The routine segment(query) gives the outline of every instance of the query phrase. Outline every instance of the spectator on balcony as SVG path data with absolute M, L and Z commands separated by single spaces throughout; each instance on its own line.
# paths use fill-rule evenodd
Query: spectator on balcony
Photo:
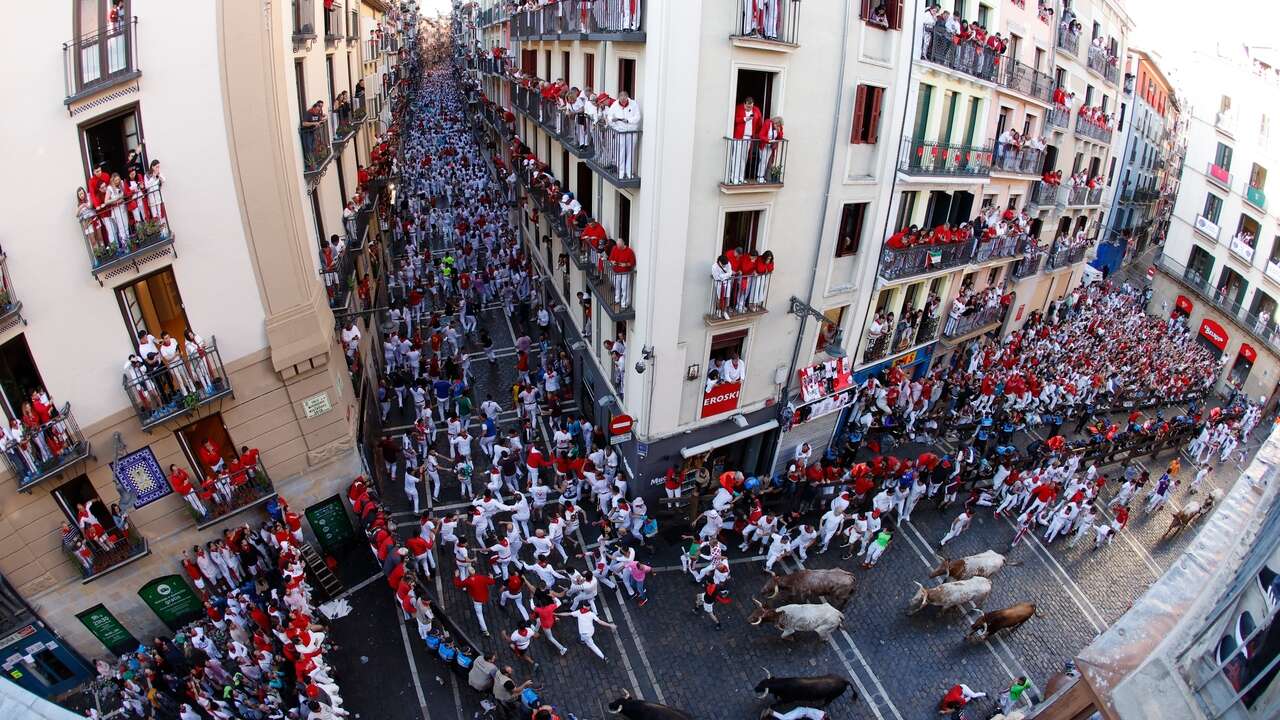
M 778 182 L 780 178 L 780 169 L 776 174 L 769 164 L 771 159 L 779 153 L 784 136 L 784 125 L 783 120 L 780 116 L 762 121 L 761 131 L 758 136 L 759 144 L 757 160 L 756 183 L 764 183 L 767 175 L 770 182 Z
M 333 111 L 337 117 L 339 122 L 339 128 L 350 127 L 352 120 L 352 105 L 348 91 L 343 90 L 334 100 Z
M 871 16 L 867 18 L 867 22 L 883 29 L 889 29 L 889 21 L 886 8 L 884 2 L 879 2 L 872 11 Z M 931 6 L 925 13 L 936 18 L 937 6 Z M 925 23 L 932 24 L 932 17 Z
M 32 454 L 29 434 L 18 419 L 12 419 L 8 426 L 3 428 L 3 448 L 10 461 L 12 468 L 19 478 L 24 480 L 34 475 L 37 469 L 35 458 Z
M 82 226 L 83 233 L 90 248 L 96 255 L 100 252 L 105 253 L 115 252 L 113 246 L 114 240 L 111 236 L 104 236 L 104 223 L 90 195 L 82 188 L 77 188 L 76 194 L 77 206 L 76 215 Z
M 998 137 L 996 147 L 996 154 L 995 161 L 996 165 L 1002 168 L 1006 167 L 1008 157 L 1010 153 L 1017 153 L 1021 148 L 1021 138 L 1018 132 L 1011 127 L 1007 127 Z
M 614 303 L 621 308 L 627 308 L 631 306 L 632 279 L 631 275 L 636 266 L 636 257 L 634 252 L 629 246 L 629 241 L 624 238 L 620 238 L 609 254 L 608 258 L 613 275 Z
M 147 219 L 161 224 L 162 228 L 167 226 L 162 197 L 160 193 L 164 180 L 160 170 L 160 160 L 152 160 L 147 172 L 142 181 L 142 187 L 146 197 Z
M 722 319 L 729 319 L 728 311 L 731 306 L 731 289 L 735 272 L 726 254 L 720 254 L 711 267 L 711 277 L 713 282 L 714 304 L 714 314 Z
M 748 158 L 751 152 L 752 140 L 759 137 L 763 126 L 763 117 L 753 98 L 748 96 L 735 110 L 730 151 L 730 165 L 729 184 L 740 184 L 745 182 Z
M 616 135 L 613 140 L 614 152 L 611 158 L 618 170 L 619 179 L 627 179 L 635 177 L 633 168 L 636 146 L 637 132 L 640 128 L 641 114 L 639 105 L 632 99 L 626 91 L 620 91 L 616 102 L 611 105 L 604 115 L 605 122 Z
M 311 162 L 316 162 L 322 157 L 327 147 L 327 134 L 317 128 L 325 124 L 326 120 L 323 100 L 318 100 L 304 112 L 301 123 L 310 146 L 303 149 L 307 151 Z
M 172 463 L 169 467 L 169 482 L 174 492 L 185 499 L 192 509 L 202 518 L 207 517 L 208 513 L 207 509 L 197 492 L 197 488 L 191 481 L 190 475 L 183 469 Z
M 103 204 L 99 210 L 100 214 L 105 213 L 104 223 L 107 227 L 112 241 L 122 252 L 129 252 L 130 228 L 128 214 L 126 207 L 126 189 L 122 179 L 118 173 L 112 173 L 108 183 L 103 190 Z
M 770 251 L 766 251 L 754 260 L 754 275 L 752 279 L 750 296 L 748 302 L 749 308 L 754 311 L 763 310 L 766 299 L 769 284 L 774 268 L 774 254 Z

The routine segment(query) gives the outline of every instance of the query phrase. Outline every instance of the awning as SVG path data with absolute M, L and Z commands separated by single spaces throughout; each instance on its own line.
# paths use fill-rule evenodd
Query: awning
M 765 422 L 695 446 L 682 448 L 680 452 L 683 459 L 687 459 L 733 443 L 768 431 L 779 427 L 778 419 L 771 419 Z
M 1250 345 L 1246 343 L 1242 343 L 1239 350 L 1239 355 L 1247 361 L 1251 363 L 1256 362 L 1257 356 L 1256 350 Z
M 1176 299 L 1175 306 L 1177 310 L 1185 314 L 1190 315 L 1193 310 L 1194 306 L 1193 302 L 1184 295 L 1178 295 Z

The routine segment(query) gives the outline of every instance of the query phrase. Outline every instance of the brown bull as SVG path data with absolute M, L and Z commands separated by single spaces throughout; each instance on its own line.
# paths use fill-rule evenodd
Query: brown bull
M 985 613 L 974 621 L 966 637 L 967 641 L 974 643 L 986 640 L 996 633 L 1002 630 L 1014 630 L 1037 614 L 1037 607 L 1034 603 L 1024 602 L 1005 608 Z
M 838 609 L 843 609 L 855 589 L 855 576 L 850 572 L 839 569 L 821 569 L 817 570 L 803 569 L 786 575 L 771 577 L 760 593 L 769 600 L 777 600 L 776 605 L 826 602 Z

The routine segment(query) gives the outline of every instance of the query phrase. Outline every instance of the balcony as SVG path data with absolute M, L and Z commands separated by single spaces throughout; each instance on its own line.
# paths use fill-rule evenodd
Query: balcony
M 329 119 L 332 126 L 332 145 L 337 146 L 337 152 L 341 153 L 341 148 L 355 133 L 360 123 L 355 119 L 352 107 L 349 105 L 344 109 L 335 108 L 334 112 L 330 114 Z
M 1210 161 L 1205 172 L 1207 178 L 1224 189 L 1230 191 L 1233 179 L 1232 174 L 1226 169 Z
M 621 129 L 597 123 L 590 127 L 592 153 L 586 161 L 589 166 L 616 187 L 623 188 L 639 187 L 641 183 L 639 172 L 636 166 L 639 156 L 642 131 L 638 129 Z
M 1001 58 L 983 46 L 968 42 L 957 45 L 953 40 L 953 36 L 942 23 L 923 26 L 923 41 L 921 49 L 920 59 L 943 66 L 955 71 L 983 81 L 996 82 Z
M 1058 248 L 1051 252 L 1048 256 L 1044 266 L 1046 272 L 1050 272 L 1074 265 L 1082 261 L 1087 253 L 1088 246 L 1080 246 L 1075 248 L 1065 247 Z
M 103 203 L 96 208 L 87 201 L 81 203 L 77 211 L 77 216 L 91 264 L 91 271 L 100 283 L 107 277 L 115 276 L 129 268 L 138 269 L 143 263 L 160 255 L 172 253 L 174 237 L 168 222 L 160 181 L 143 190 L 142 197 L 128 196 Z
M 0 250 L 0 289 L 0 331 L 6 330 L 19 324 L 27 324 L 21 315 L 22 304 L 14 291 L 7 267 L 7 254 Z
M 374 115 L 368 112 L 368 103 L 366 98 L 361 95 L 352 96 L 351 105 L 351 121 L 356 124 L 362 123 L 374 119 Z
M 1280 354 L 1280 328 L 1275 317 L 1257 315 L 1238 303 L 1225 292 L 1225 287 L 1215 288 L 1209 283 L 1208 279 L 1195 269 L 1186 267 L 1162 254 L 1156 257 L 1155 264 L 1160 270 L 1178 281 L 1225 314 L 1233 323 L 1259 340 L 1273 353 Z M 1271 276 L 1270 266 L 1277 265 L 1273 262 L 1269 262 L 1268 276 Z
M 201 407 L 233 393 L 213 337 L 206 343 L 182 348 L 175 358 L 167 362 L 158 357 L 152 365 L 139 360 L 123 373 L 122 385 L 131 402 L 144 430 L 148 431 L 163 422 L 193 413 Z
M 308 122 L 301 125 L 299 129 L 301 145 L 303 156 L 303 166 L 304 176 L 310 180 L 322 173 L 333 156 L 331 137 L 330 123 L 327 118 L 316 122 Z
M 1217 243 L 1220 236 L 1220 227 L 1215 223 L 1202 215 L 1196 214 L 1194 222 L 1194 227 L 1196 231 Z
M 264 466 L 259 462 L 248 468 L 240 467 L 236 460 L 228 466 L 226 474 L 214 481 L 216 490 L 212 498 L 202 501 L 206 512 L 202 516 L 186 502 L 187 510 L 197 523 L 197 529 L 207 528 L 231 516 L 263 503 L 272 498 L 277 494 Z
M 1229 246 L 1232 253 L 1241 259 L 1247 264 L 1251 265 L 1255 252 L 1255 248 L 1238 235 L 1232 237 L 1229 243 Z
M 72 530 L 75 544 L 68 546 L 64 540 L 63 549 L 73 562 L 79 567 L 83 584 L 87 584 L 150 553 L 147 541 L 131 525 L 123 531 L 113 526 L 106 530 L 106 534 L 99 541 L 86 541 L 78 530 Z
M 65 404 L 60 410 L 56 409 L 48 422 L 35 425 L 21 424 L 20 436 L 16 442 L 6 442 L 4 452 L 7 468 L 16 477 L 19 491 L 26 491 L 42 481 L 59 474 L 70 466 L 91 456 L 91 446 L 82 433 L 70 409 L 70 404 Z
M 634 289 L 635 271 L 618 272 L 614 270 L 612 263 L 600 253 L 593 253 L 598 259 L 597 263 L 587 275 L 588 282 L 592 287 L 598 299 L 599 304 L 615 322 L 635 319 L 634 303 Z
M 70 104 L 120 83 L 140 76 L 137 52 L 137 17 L 118 23 L 106 29 L 87 34 L 63 44 L 65 96 L 64 104 Z
M 988 240 L 983 240 L 978 243 L 972 258 L 971 262 L 977 264 L 1013 257 L 1021 253 L 1025 249 L 1028 239 L 1026 235 L 1008 235 Z
M 1019 61 L 1003 58 L 1000 63 L 997 79 L 998 85 L 1047 104 L 1052 100 L 1054 84 L 1051 76 Z
M 740 24 L 730 36 L 732 44 L 739 47 L 770 51 L 789 52 L 798 47 L 798 39 L 799 17 L 801 4 L 800 0 L 777 0 L 779 6 L 776 12 L 776 17 L 771 18 L 769 13 L 765 13 L 760 23 L 755 23 L 751 17 L 740 18 Z
M 1236 114 L 1230 110 L 1218 112 L 1215 117 L 1215 128 L 1220 132 L 1230 138 L 1234 138 L 1234 134 L 1236 129 Z
M 596 0 L 589 2 L 563 0 L 538 8 L 516 12 L 512 17 L 511 35 L 513 39 L 532 40 L 607 40 L 621 42 L 645 42 L 643 23 L 647 9 L 645 0 Z
M 1044 155 L 1044 150 L 1028 147 L 1017 149 L 1011 145 L 997 143 L 991 172 L 1039 176 L 1043 165 Z
M 345 247 L 334 260 L 326 265 L 322 259 L 322 265 L 319 273 L 325 287 L 329 305 L 331 309 L 336 311 L 346 308 L 354 285 L 354 251 Z
M 1079 32 L 1072 32 L 1066 29 L 1060 23 L 1057 33 L 1057 48 L 1073 56 L 1078 56 L 1080 37 Z
M 924 140 L 903 139 L 899 168 L 902 172 L 914 176 L 982 178 L 990 175 L 992 159 L 991 147 L 940 143 Z
M 1058 128 L 1065 131 L 1070 128 L 1070 111 L 1067 107 L 1055 106 L 1046 112 L 1045 118 L 1046 122 L 1049 126 Z
M 968 335 L 988 326 L 1001 322 L 1007 309 L 1004 305 L 996 305 L 992 307 L 985 307 L 959 318 L 948 317 L 943 334 L 945 338 L 952 339 Z
M 510 62 L 505 58 L 481 57 L 478 62 L 480 72 L 499 77 L 505 77 L 510 68 Z
M 1248 184 L 1245 196 L 1247 202 L 1259 210 L 1265 212 L 1266 200 L 1264 191 L 1260 188 Z
M 1038 181 L 1032 184 L 1028 202 L 1028 206 L 1037 208 L 1056 205 L 1058 203 L 1060 186 L 1047 184 L 1043 181 Z
M 904 352 L 910 348 L 936 340 L 940 321 L 937 317 L 926 317 L 915 324 L 908 323 L 896 325 L 889 343 L 890 352 L 895 353 Z
M 722 279 L 711 278 L 711 307 L 705 317 L 707 325 L 765 313 L 771 274 L 752 274 L 732 273 L 729 277 Z
M 380 39 L 375 37 L 370 37 L 365 43 L 363 60 L 366 62 L 374 61 L 382 54 L 381 43 Z
M 783 187 L 788 143 L 786 139 L 773 141 L 725 138 L 726 146 L 726 157 L 723 178 L 720 186 L 723 192 L 730 193 L 757 190 L 775 190 Z
M 893 249 L 886 246 L 882 251 L 878 273 L 882 279 L 890 281 L 953 268 L 967 263 L 973 258 L 974 248 L 973 242 L 962 242 L 942 245 L 923 245 L 902 249 Z
M 1010 273 L 1015 280 L 1022 280 L 1034 276 L 1039 272 L 1043 259 L 1043 254 L 1039 252 L 1035 252 L 1034 254 L 1030 254 L 1014 263 Z
M 336 48 L 337 43 L 343 38 L 343 32 L 341 26 L 342 14 L 340 9 L 331 9 L 327 8 L 323 11 L 324 23 L 324 39 L 327 48 L 331 49 Z
M 1105 126 L 1086 120 L 1083 116 L 1077 115 L 1075 127 L 1075 131 L 1077 135 L 1096 141 L 1103 144 L 1110 144 L 1112 137 L 1113 131 Z
M 1089 70 L 1101 76 L 1108 82 L 1113 85 L 1117 84 L 1118 78 L 1118 67 L 1113 63 L 1111 58 L 1104 49 L 1090 45 L 1087 60 L 1087 66 Z
M 1101 187 L 1096 187 L 1089 190 L 1086 197 L 1085 206 L 1096 206 L 1101 204 L 1102 198 L 1105 188 Z

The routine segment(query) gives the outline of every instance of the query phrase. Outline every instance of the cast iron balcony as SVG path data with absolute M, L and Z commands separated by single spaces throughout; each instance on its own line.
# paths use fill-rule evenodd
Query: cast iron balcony
M 296 50 L 303 46 L 309 46 L 310 42 L 316 39 L 316 34 L 314 24 L 315 15 L 314 6 L 314 0 L 292 0 L 292 41 Z
M 230 516 L 254 506 L 265 502 L 277 494 L 270 478 L 261 462 L 256 463 L 249 467 L 244 467 L 241 463 L 242 457 L 228 462 L 225 475 L 216 477 L 214 483 L 216 491 L 212 498 L 202 501 L 207 513 L 200 515 L 188 503 L 184 503 L 192 517 L 196 520 L 198 529 L 209 527 Z
M 777 0 L 776 18 L 771 18 L 767 12 L 760 28 L 753 23 L 744 22 L 744 18 L 739 18 L 738 25 L 730 36 L 733 45 L 755 49 L 788 52 L 798 47 L 798 33 L 800 8 L 801 4 L 800 0 Z
M 137 49 L 137 17 L 113 24 L 103 31 L 92 32 L 63 44 L 65 88 L 66 96 L 64 103 L 68 104 L 119 83 L 139 76 Z
M 1056 205 L 1059 197 L 1059 186 L 1046 184 L 1044 181 L 1038 181 L 1032 184 L 1029 196 L 1028 205 L 1036 208 Z
M 599 122 L 590 126 L 594 153 L 587 161 L 588 165 L 616 187 L 625 188 L 639 187 L 640 183 L 640 175 L 638 165 L 640 154 L 641 130 L 625 130 L 606 125 Z
M 122 384 L 144 429 L 148 431 L 163 422 L 193 413 L 202 407 L 233 393 L 218 351 L 215 338 L 211 338 L 208 342 L 188 352 L 184 347 L 174 359 L 166 363 L 159 357 L 154 365 L 132 365 L 124 370 Z
M 1112 85 L 1116 84 L 1118 77 L 1118 68 L 1111 63 L 1111 59 L 1104 49 L 1090 45 L 1087 60 L 1087 65 L 1088 69 L 1103 77 Z
M 346 309 L 354 282 L 354 251 L 349 248 L 345 248 L 329 265 L 322 265 L 320 275 L 324 284 L 330 308 L 334 310 Z
M 514 13 L 511 33 L 513 38 L 526 39 L 609 40 L 627 42 L 644 42 L 645 36 L 643 24 L 647 9 L 645 0 L 560 0 L 539 8 Z
M 990 146 L 976 146 L 938 143 L 933 141 L 923 140 L 904 139 L 898 167 L 902 172 L 915 176 L 933 176 L 986 177 L 990 175 L 992 159 L 992 150 Z
M 127 529 L 121 530 L 113 526 L 105 528 L 105 535 L 101 538 L 93 541 L 85 540 L 79 530 L 72 530 L 74 541 L 69 545 L 64 541 L 63 548 L 80 570 L 82 584 L 86 584 L 149 553 L 149 547 L 147 542 L 131 524 Z
M 20 323 L 25 324 L 26 322 L 21 315 L 22 304 L 14 291 L 7 267 L 7 255 L 0 249 L 0 280 L 3 284 L 0 288 L 0 330 L 5 330 Z
M 1078 54 L 1080 38 L 1079 32 L 1073 32 L 1065 28 L 1060 23 L 1057 34 L 1057 47 L 1062 50 L 1074 56 Z
M 1020 280 L 1034 276 L 1038 273 L 1044 256 L 1038 252 L 1034 254 L 1030 254 L 1014 263 L 1011 273 L 1015 280 Z
M 953 41 L 953 36 L 941 22 L 930 25 L 924 25 L 920 59 L 937 64 L 984 81 L 995 82 L 999 73 L 999 68 L 1002 58 L 985 47 L 972 42 L 957 44 Z
M 1002 86 L 1045 103 L 1051 102 L 1053 91 L 1053 80 L 1051 76 L 1019 61 L 1004 58 L 999 61 L 999 70 L 996 81 Z
M 1112 130 L 1102 125 L 1086 120 L 1084 116 L 1077 115 L 1075 127 L 1076 134 L 1096 141 L 1105 144 L 1110 144 L 1112 137 Z
M 101 281 L 131 267 L 135 269 L 158 253 L 166 254 L 172 251 L 174 236 L 167 218 L 161 183 L 143 189 L 140 195 L 124 197 L 95 207 L 87 202 L 82 203 L 76 212 L 94 276 Z
M 304 124 L 300 126 L 299 131 L 304 163 L 304 176 L 309 178 L 321 173 L 333 156 L 329 118 L 324 119 L 314 124 Z
M 788 141 L 784 139 L 770 141 L 762 140 L 725 138 L 727 146 L 725 166 L 721 184 L 722 189 L 729 191 L 744 189 L 780 189 L 784 183 Z
M 992 170 L 1007 173 L 1040 176 L 1045 150 L 1027 147 L 1018 150 L 1011 145 L 1005 145 L 997 143 Z
M 1059 128 L 1063 130 L 1070 129 L 1070 111 L 1067 107 L 1055 106 L 1046 112 L 1046 122 L 1049 126 Z
M 25 491 L 42 481 L 59 474 L 70 466 L 89 457 L 91 453 L 90 445 L 82 433 L 70 409 L 70 405 L 66 404 L 60 409 L 55 409 L 49 421 L 41 423 L 33 417 L 30 425 L 24 420 L 20 422 L 21 432 L 19 439 L 7 438 L 3 444 L 7 466 L 17 480 L 19 491 Z
M 751 274 L 733 273 L 730 277 L 723 279 L 711 278 L 711 306 L 704 319 L 709 324 L 727 321 L 767 312 L 766 307 L 771 274 Z
M 886 246 L 881 253 L 879 275 L 886 280 L 894 280 L 956 267 L 967 263 L 972 259 L 975 249 L 973 241 L 953 243 L 938 245 L 922 245 L 901 249 L 893 249 Z
M 947 338 L 954 338 L 966 335 L 986 326 L 1001 322 L 1007 308 L 1003 305 L 998 305 L 991 307 L 986 307 L 956 319 L 948 318 L 943 335 Z

